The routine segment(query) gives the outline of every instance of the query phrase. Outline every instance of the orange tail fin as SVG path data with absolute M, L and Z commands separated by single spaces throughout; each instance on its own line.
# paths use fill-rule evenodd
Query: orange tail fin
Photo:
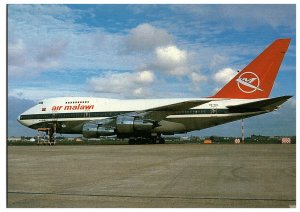
M 265 98 L 269 97 L 271 91 L 276 77 L 281 64 L 285 54 L 288 48 L 290 43 L 290 38 L 280 39 L 276 40 L 269 46 L 258 56 L 240 72 L 228 83 L 218 92 L 211 98 L 229 98 L 248 99 Z

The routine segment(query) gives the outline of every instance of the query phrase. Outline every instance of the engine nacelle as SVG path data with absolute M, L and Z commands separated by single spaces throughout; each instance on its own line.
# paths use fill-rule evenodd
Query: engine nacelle
M 84 124 L 82 129 L 82 133 L 85 138 L 98 138 L 100 136 L 108 136 L 115 135 L 115 131 L 114 128 L 108 127 L 104 127 L 98 124 L 94 123 L 87 123 L 85 124 Z
M 131 134 L 135 132 L 150 132 L 154 125 L 152 121 L 147 120 L 139 119 L 135 117 L 129 116 L 118 116 L 116 120 L 116 128 L 118 133 L 121 134 Z

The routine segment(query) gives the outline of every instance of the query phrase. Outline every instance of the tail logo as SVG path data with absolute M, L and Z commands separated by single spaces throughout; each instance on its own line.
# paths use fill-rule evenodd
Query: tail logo
M 238 79 L 236 79 L 237 84 L 240 90 L 245 93 L 252 93 L 256 91 L 256 90 L 263 91 L 260 87 L 259 89 L 260 84 L 260 80 L 258 76 L 255 73 L 251 72 L 244 72 L 244 73 L 240 75 Z

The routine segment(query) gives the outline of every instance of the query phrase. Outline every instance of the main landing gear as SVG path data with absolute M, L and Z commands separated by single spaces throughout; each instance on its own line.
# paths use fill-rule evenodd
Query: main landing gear
M 164 138 L 163 138 L 160 136 L 156 137 L 134 137 L 129 139 L 128 142 L 129 145 L 138 144 L 164 144 L 165 142 Z

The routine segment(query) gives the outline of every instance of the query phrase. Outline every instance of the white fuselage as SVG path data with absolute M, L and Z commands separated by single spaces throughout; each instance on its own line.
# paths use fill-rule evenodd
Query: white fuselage
M 36 105 L 20 115 L 18 119 L 20 123 L 31 128 L 36 129 L 42 126 L 43 123 L 52 122 L 57 122 L 61 123 L 61 133 L 81 133 L 82 127 L 84 123 L 94 120 L 99 120 L 134 111 L 141 111 L 166 105 L 174 104 L 180 102 L 192 100 L 212 100 L 209 102 L 185 111 L 177 111 L 175 114 L 169 115 L 161 120 L 158 127 L 154 128 L 153 132 L 169 134 L 198 130 L 214 126 L 263 113 L 262 111 L 258 112 L 250 112 L 230 113 L 227 106 L 230 106 L 257 101 L 261 99 L 248 100 L 250 99 L 221 99 L 203 98 L 199 99 L 187 98 L 161 99 L 146 99 L 126 100 L 86 97 L 61 97 L 57 98 L 52 98 L 43 100 Z

